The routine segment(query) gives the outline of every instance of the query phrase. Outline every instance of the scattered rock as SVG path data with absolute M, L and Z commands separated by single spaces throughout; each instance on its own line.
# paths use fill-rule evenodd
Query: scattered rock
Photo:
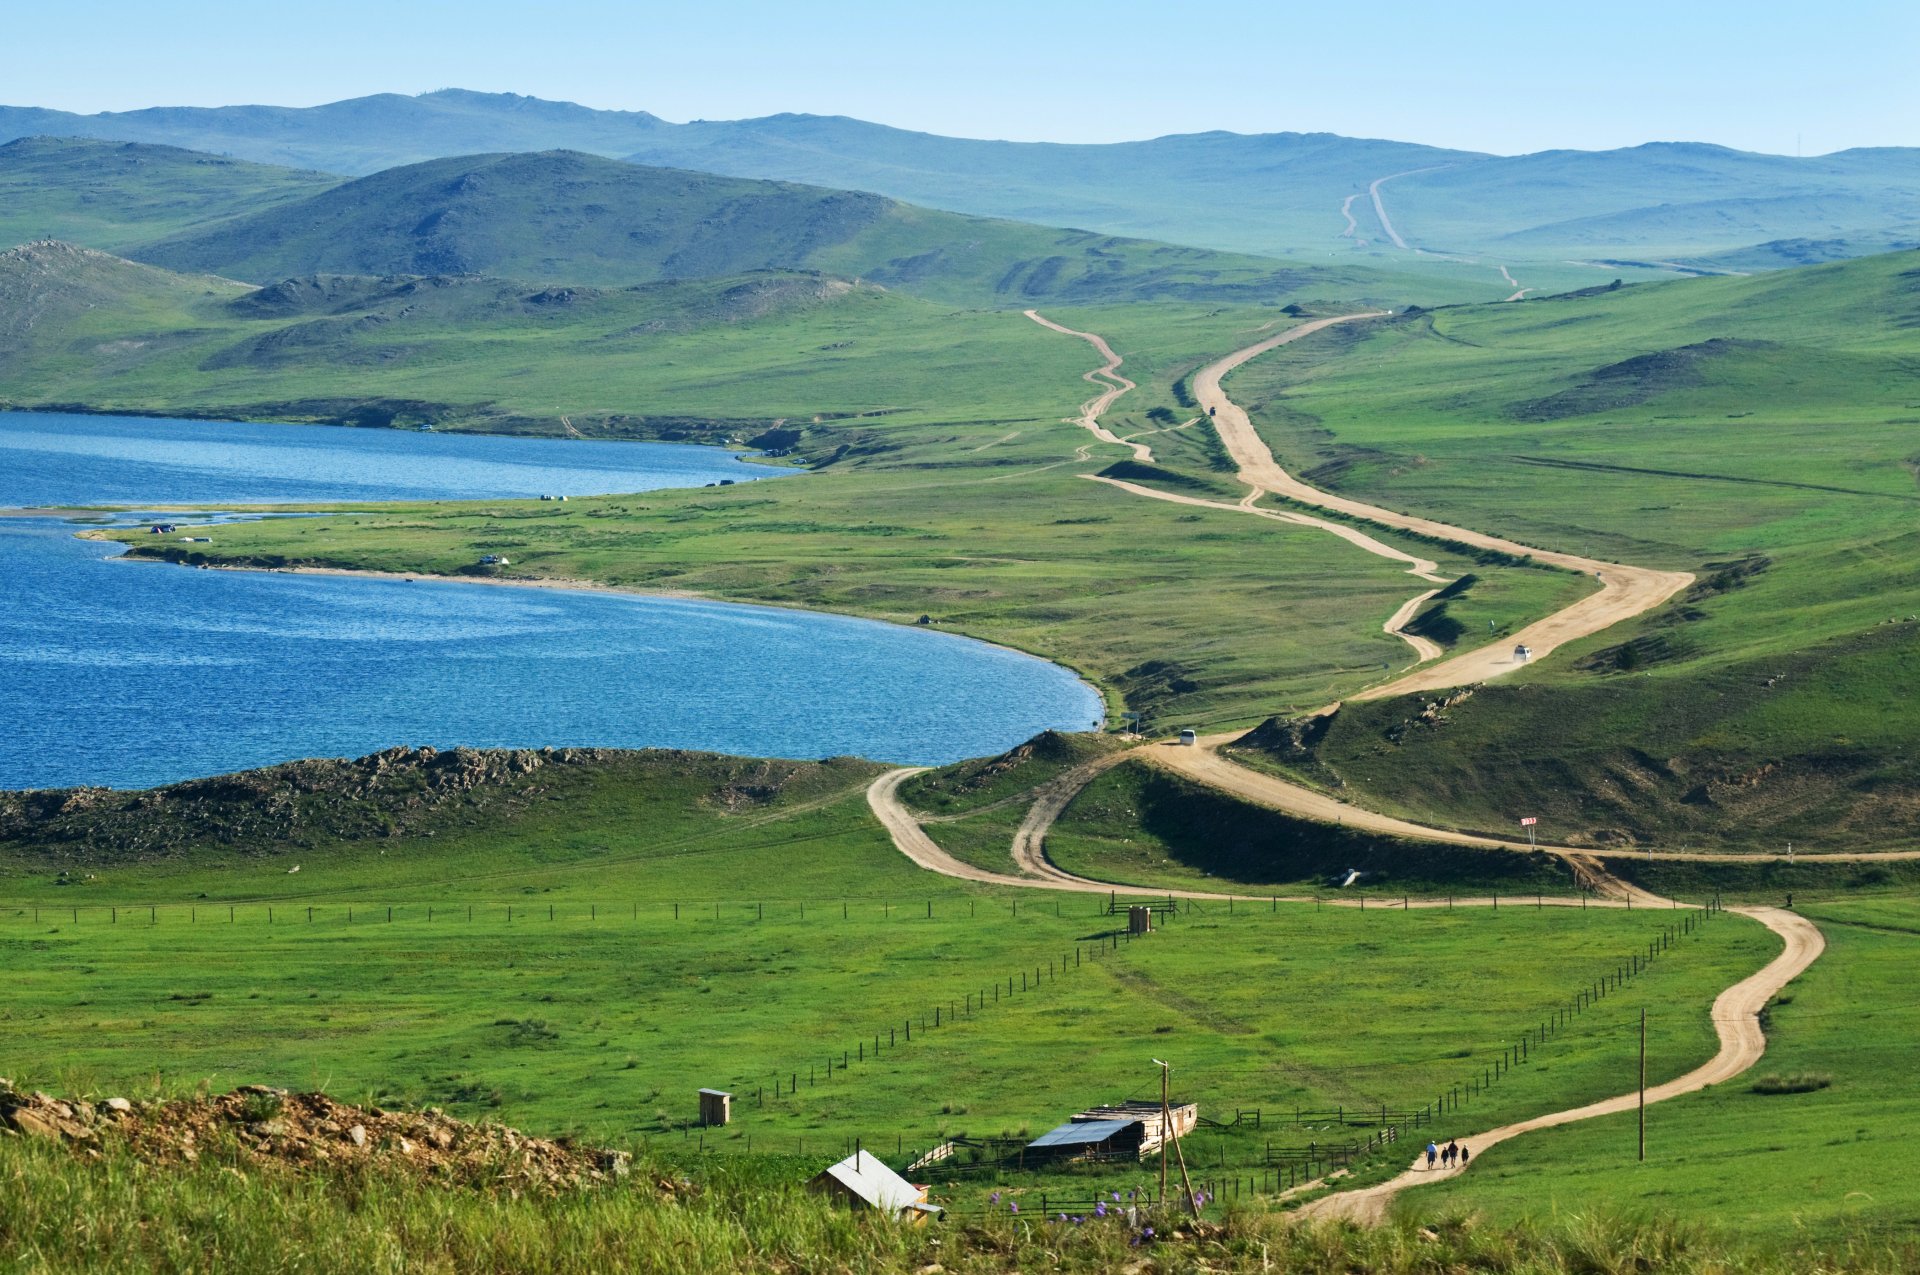
M 124 1139 L 139 1155 L 154 1161 L 196 1161 L 203 1149 L 224 1139 L 250 1157 L 295 1163 L 364 1162 L 400 1168 L 444 1180 L 479 1182 L 520 1191 L 552 1192 L 621 1179 L 629 1173 L 630 1157 L 624 1152 L 570 1146 L 500 1126 L 467 1124 L 436 1109 L 415 1113 L 356 1107 L 320 1094 L 296 1094 L 253 1084 L 223 1095 L 137 1105 L 118 1097 L 100 1102 L 97 1109 L 114 1117 L 95 1129 L 86 1126 L 96 1110 L 94 1104 L 71 1104 L 40 1092 L 26 1097 L 0 1089 L 0 1126 L 23 1135 L 93 1145 L 103 1134 Z M 261 1097 L 277 1099 L 277 1110 L 262 1120 Z

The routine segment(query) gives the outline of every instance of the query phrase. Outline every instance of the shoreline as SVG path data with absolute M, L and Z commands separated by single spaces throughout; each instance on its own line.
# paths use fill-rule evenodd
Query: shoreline
M 311 427 L 348 430 L 438 434 L 443 436 L 490 437 L 536 441 L 636 443 L 711 449 L 725 452 L 741 463 L 762 464 L 771 469 L 810 472 L 810 466 L 803 463 L 782 464 L 786 457 L 776 457 L 742 443 L 718 441 L 712 442 L 633 435 L 597 436 L 568 432 L 549 434 L 461 427 L 457 424 L 434 425 L 423 430 L 403 425 L 358 425 L 335 419 L 259 419 L 254 416 L 195 414 L 191 407 L 166 410 L 135 407 L 99 407 L 78 403 L 39 405 L 0 403 L 0 415 L 79 416 L 182 423 Z M 244 285 L 256 291 L 258 285 Z
M 516 578 L 455 576 L 431 572 L 403 572 L 369 568 L 301 566 L 271 567 L 229 563 L 189 564 L 127 552 L 106 561 L 136 564 L 188 567 L 218 571 L 396 580 L 409 583 L 420 581 L 622 595 L 631 597 L 703 602 L 720 605 L 784 610 L 810 615 L 888 625 L 918 632 L 932 632 L 1031 659 L 1068 672 L 1098 700 L 1103 727 L 1111 716 L 1104 690 L 1081 669 L 1055 658 L 1004 643 L 940 627 L 937 623 L 922 625 L 774 601 L 744 601 L 684 590 L 630 587 L 563 577 Z M 127 544 L 108 535 L 108 528 L 91 528 L 76 532 L 76 538 L 105 543 Z

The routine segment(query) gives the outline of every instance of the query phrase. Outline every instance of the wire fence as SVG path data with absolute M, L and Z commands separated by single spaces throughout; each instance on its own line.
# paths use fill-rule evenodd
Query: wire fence
M 1657 958 L 1724 910 L 1717 897 L 1665 924 L 1644 950 L 1628 953 L 1510 1040 L 1481 1052 L 1474 1069 L 1421 1106 L 1291 1109 L 1292 1126 L 1368 1127 L 1368 1137 L 1285 1146 L 1266 1141 L 1261 1172 L 1246 1178 L 1220 1178 L 1232 1190 L 1284 1190 L 1336 1168 L 1347 1168 L 1473 1102 L 1598 1004 L 1645 972 Z M 760 1077 L 734 1076 L 732 1093 L 757 1107 L 857 1078 L 853 1073 L 912 1044 L 917 1030 L 923 1038 L 981 1016 L 1127 950 L 1148 934 L 1118 928 L 1077 939 L 1070 947 L 915 1011 Z M 405 922 L 515 925 L 642 918 L 642 902 L 617 903 L 403 905 L 263 903 L 144 905 L 22 905 L 0 910 L 0 918 L 81 925 L 247 925 L 391 924 Z M 997 1173 L 1024 1166 L 1025 1140 L 938 1137 L 913 1151 L 916 1159 L 949 1142 L 960 1152 L 924 1164 L 920 1172 L 943 1179 Z M 647 919 L 766 921 L 768 905 L 650 900 L 644 905 Z M 1091 896 L 1091 914 L 1110 918 L 1138 905 L 1153 908 L 1157 919 L 1208 914 L 1196 901 L 1163 896 L 1120 896 Z M 925 899 L 919 909 L 889 901 L 862 901 L 864 912 L 935 919 L 948 906 L 976 919 L 983 899 Z M 1211 1129 L 1287 1123 L 1288 1112 L 1241 1108 L 1231 1123 L 1206 1120 Z M 853 900 L 794 904 L 796 920 L 838 911 L 841 921 L 854 921 Z M 1228 901 L 1209 904 L 1216 911 L 1267 901 L 1277 913 L 1279 898 Z M 856 1149 L 858 1138 L 817 1138 L 817 1146 Z M 1063 901 L 1056 899 L 1026 908 L 1064 918 Z M 909 1163 L 906 1137 L 897 1134 L 895 1156 Z M 762 1137 L 762 1150 L 780 1150 L 782 1139 Z M 701 1126 L 688 1120 L 678 1130 L 689 1139 Z M 1004 904 L 1017 917 L 1022 905 L 1017 897 Z M 806 1138 L 798 1136 L 794 1149 L 806 1155 Z

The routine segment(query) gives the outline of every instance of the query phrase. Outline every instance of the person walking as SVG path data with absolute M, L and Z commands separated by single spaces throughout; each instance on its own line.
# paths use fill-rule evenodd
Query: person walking
M 1425 1153 L 1428 1169 L 1432 1170 L 1435 1166 L 1439 1153 L 1437 1145 L 1433 1141 L 1429 1141 L 1425 1149 Z
M 1459 1153 L 1460 1163 L 1460 1167 L 1464 1170 L 1470 1157 L 1470 1150 L 1466 1147 L 1462 1146 Z

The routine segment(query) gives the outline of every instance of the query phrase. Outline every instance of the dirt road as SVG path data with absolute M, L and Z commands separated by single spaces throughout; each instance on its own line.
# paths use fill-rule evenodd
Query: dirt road
M 1245 483 L 1261 492 L 1404 530 L 1545 562 L 1598 580 L 1596 592 L 1512 635 L 1510 639 L 1414 670 L 1406 676 L 1362 692 L 1354 698 L 1369 699 L 1478 683 L 1523 667 L 1513 648 L 1524 644 L 1537 660 L 1561 644 L 1591 635 L 1662 604 L 1693 581 L 1691 573 L 1663 571 L 1595 560 L 1574 554 L 1539 549 L 1499 537 L 1325 493 L 1298 480 L 1278 464 L 1244 412 L 1221 388 L 1224 377 L 1250 360 L 1290 342 L 1338 324 L 1379 317 L 1380 312 L 1365 312 L 1308 322 L 1217 360 L 1194 375 L 1193 391 L 1200 405 L 1211 412 L 1213 423 Z
M 1729 909 L 1753 918 L 1781 937 L 1784 951 L 1761 970 L 1722 992 L 1712 1005 L 1711 1016 L 1720 1043 L 1717 1054 L 1705 1064 L 1680 1077 L 1647 1089 L 1646 1102 L 1650 1105 L 1730 1080 L 1753 1067 L 1765 1055 L 1766 1039 L 1758 1015 L 1768 1002 L 1820 957 L 1826 942 L 1816 926 L 1794 913 L 1769 908 Z M 1424 1154 L 1404 1173 L 1378 1186 L 1325 1196 L 1301 1208 L 1302 1217 L 1344 1218 L 1371 1225 L 1383 1221 L 1394 1198 L 1407 1189 L 1457 1176 L 1466 1170 L 1462 1166 L 1426 1168 Z M 1598 1102 L 1517 1122 L 1456 1140 L 1471 1152 L 1468 1168 L 1483 1163 L 1486 1151 L 1524 1133 L 1635 1110 L 1640 1098 L 1635 1091 Z
M 1408 246 L 1393 226 L 1387 214 L 1380 191 L 1385 183 L 1401 178 L 1448 168 L 1453 165 L 1435 165 L 1385 176 L 1371 181 L 1368 190 L 1377 219 L 1388 238 L 1395 246 L 1403 250 L 1408 250 Z
M 1160 747 L 1113 754 L 1066 773 L 1044 786 L 1015 838 L 1015 860 L 1035 877 L 991 872 L 957 861 L 933 843 L 898 797 L 898 786 L 921 768 L 896 769 L 876 779 L 868 790 L 869 804 L 902 852 L 924 867 L 961 880 L 1095 894 L 1115 892 L 1216 900 L 1233 896 L 1200 890 L 1144 891 L 1083 878 L 1062 871 L 1045 859 L 1043 845 L 1046 829 L 1091 776 L 1127 758 L 1150 753 L 1199 753 L 1196 749 Z M 1709 1011 L 1720 1046 L 1712 1059 L 1682 1076 L 1647 1089 L 1646 1102 L 1654 1104 L 1729 1080 L 1752 1068 L 1764 1055 L 1767 1041 L 1758 1016 L 1769 1000 L 1818 959 L 1826 943 L 1817 928 L 1797 914 L 1772 908 L 1732 908 L 1732 912 L 1755 919 L 1783 938 L 1783 951 L 1759 971 L 1721 992 Z M 1427 1169 L 1422 1155 L 1405 1172 L 1378 1186 L 1326 1196 L 1302 1208 L 1302 1216 L 1347 1219 L 1369 1225 L 1383 1221 L 1394 1199 L 1404 1190 L 1459 1175 L 1461 1167 Z M 1636 1091 L 1524 1120 L 1455 1139 L 1473 1153 L 1471 1163 L 1484 1163 L 1485 1153 L 1502 1142 L 1525 1133 L 1632 1110 L 1640 1100 Z M 1603 895 L 1593 906 L 1671 906 L 1671 902 L 1607 875 L 1595 860 L 1573 865 Z M 1449 908 L 1482 905 L 1493 901 L 1452 897 L 1443 904 Z M 1477 837 L 1439 835 L 1466 844 L 1502 844 Z M 1578 900 L 1551 900 L 1555 906 L 1582 906 Z M 1319 900 L 1354 907 L 1358 901 Z M 1429 900 L 1413 906 L 1438 907 L 1440 902 Z
M 1031 866 L 1034 876 L 995 872 L 973 866 L 950 855 L 929 838 L 916 817 L 899 796 L 900 785 L 927 768 L 904 768 L 886 772 L 874 780 L 867 790 L 868 806 L 886 829 L 895 847 L 919 866 L 946 876 L 978 883 L 1107 895 L 1117 890 L 1135 895 L 1213 900 L 1244 897 L 1209 891 L 1141 889 L 1083 878 L 1062 871 L 1046 860 L 1042 848 L 1046 831 L 1071 800 L 1094 775 L 1130 755 L 1122 751 L 1067 772 L 1039 790 L 1035 803 L 1015 835 L 1015 853 L 1023 868 Z
M 1045 856 L 1045 838 L 1056 820 L 1083 788 L 1104 770 L 1131 759 L 1177 768 L 1165 755 L 1200 751 L 1189 747 L 1156 745 L 1113 753 L 1066 772 L 1035 790 L 1029 811 L 1017 829 L 1010 850 L 1019 873 L 997 872 L 963 862 L 939 847 L 925 831 L 920 817 L 905 804 L 898 791 L 905 781 L 927 769 L 910 767 L 889 771 L 874 779 L 867 789 L 868 804 L 898 850 L 920 867 L 952 878 L 985 884 L 1086 893 L 1127 893 L 1135 896 L 1205 900 L 1253 899 L 1363 908 L 1363 900 L 1310 895 L 1280 896 L 1178 888 L 1142 887 L 1079 876 L 1061 869 Z M 1675 905 L 1608 874 L 1599 862 L 1582 853 L 1543 846 L 1541 850 L 1567 859 L 1576 876 L 1598 896 L 1592 899 L 1568 896 L 1538 900 L 1538 906 L 1569 907 Z M 1464 844 L 1523 849 L 1527 846 L 1387 821 L 1382 830 L 1404 829 L 1407 834 Z M 1404 903 L 1402 907 L 1415 908 L 1493 905 L 1493 897 L 1458 896 Z M 1253 774 L 1216 758 L 1230 772 Z M 1369 815 L 1334 803 L 1329 809 Z
M 1365 243 L 1358 236 L 1358 224 L 1351 211 L 1352 205 L 1358 197 L 1357 193 L 1346 196 L 1342 203 L 1340 211 L 1346 222 L 1346 227 L 1341 233 L 1340 237 L 1353 239 L 1358 243 Z
M 1059 333 L 1079 338 L 1091 344 L 1105 361 L 1104 366 L 1085 373 L 1082 378 L 1102 391 L 1082 405 L 1080 416 L 1074 421 L 1101 441 L 1132 449 L 1136 460 L 1150 464 L 1154 456 L 1147 445 L 1122 439 L 1100 424 L 1099 418 L 1121 396 L 1137 388 L 1136 383 L 1117 373 L 1124 360 L 1097 334 L 1071 329 L 1047 319 L 1035 310 L 1029 309 L 1023 314 L 1039 325 Z

